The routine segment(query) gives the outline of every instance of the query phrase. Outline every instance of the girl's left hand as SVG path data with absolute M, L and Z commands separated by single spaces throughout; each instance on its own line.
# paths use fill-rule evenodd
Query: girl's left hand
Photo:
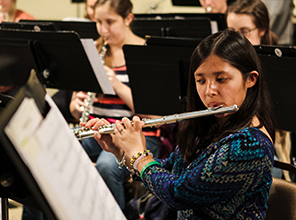
M 100 134 L 99 131 L 96 131 L 94 135 L 95 140 L 97 141 L 103 150 L 113 153 L 116 156 L 121 155 L 121 153 L 120 149 L 113 144 L 112 139 L 112 135 L 110 134 Z M 81 122 L 80 125 L 85 127 L 86 128 L 91 128 L 94 130 L 98 130 L 99 126 L 100 127 L 104 125 L 108 125 L 110 124 L 107 120 L 103 119 L 95 118 L 90 120 L 86 123 L 87 122 Z

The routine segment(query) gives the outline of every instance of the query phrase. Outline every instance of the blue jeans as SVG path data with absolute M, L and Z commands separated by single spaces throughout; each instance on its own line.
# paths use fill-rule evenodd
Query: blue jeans
M 42 220 L 43 218 L 43 213 L 40 211 L 25 205 L 23 207 L 22 220 Z
M 95 158 L 97 158 L 96 163 L 96 167 L 108 187 L 122 210 L 124 210 L 125 206 L 124 180 L 130 175 L 129 171 L 124 167 L 122 169 L 118 168 L 118 165 L 113 154 L 102 150 L 100 146 L 97 141 L 93 138 L 86 138 L 81 141 L 83 147 L 91 159 L 94 161 Z M 159 137 L 151 136 L 146 136 L 146 148 L 154 154 L 154 158 L 158 158 L 159 154 L 159 141 L 160 141 Z

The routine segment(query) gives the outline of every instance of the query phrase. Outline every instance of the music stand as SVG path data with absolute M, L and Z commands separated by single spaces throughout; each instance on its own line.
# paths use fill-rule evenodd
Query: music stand
M 176 38 L 175 40 L 171 38 L 169 43 L 162 45 L 155 43 L 150 44 L 148 39 L 148 46 L 126 45 L 123 48 L 125 56 L 127 68 L 127 72 L 130 80 L 130 85 L 132 92 L 135 111 L 138 114 L 161 115 L 167 115 L 177 113 L 184 112 L 187 89 L 187 81 L 189 69 L 190 58 L 193 51 L 199 43 L 197 39 L 191 40 L 180 39 Z M 166 40 L 161 39 L 162 42 Z
M 119 219 L 124 220 L 125 218 L 120 208 L 103 180 L 95 168 L 76 138 L 70 130 L 54 103 L 46 93 L 44 87 L 40 83 L 34 71 L 32 71 L 28 83 L 20 89 L 14 100 L 8 104 L 7 108 L 0 114 L 0 155 L 1 159 L 0 174 L 0 196 L 11 199 L 40 210 L 45 214 L 46 219 L 110 219 Z M 99 199 L 104 197 L 104 201 Z
M 38 22 L 40 23 L 34 22 L 6 22 L 4 21 L 0 23 L 1 30 L 2 29 L 19 30 L 25 30 L 40 31 L 55 31 L 56 29 L 55 25 L 53 23 L 49 22 Z
M 21 30 L 4 30 L 0 29 L 0 44 L 4 45 L 5 50 L 0 50 L 0 55 L 5 56 L 8 54 L 20 61 L 15 67 L 20 69 L 22 71 L 14 71 L 8 76 L 0 73 L 1 80 L 8 77 L 13 80 L 17 79 L 14 74 L 18 74 L 22 80 L 19 84 L 23 84 L 26 79 L 28 79 L 28 72 L 25 72 L 30 68 L 35 68 L 38 74 L 40 80 L 47 88 L 55 88 L 74 91 L 89 91 L 99 93 L 104 93 L 101 86 L 107 86 L 104 84 L 100 85 L 97 79 L 89 59 L 86 53 L 81 41 L 75 32 L 58 31 L 50 32 L 52 31 L 40 32 Z M 7 83 L 3 81 L 0 83 Z M 104 77 L 108 80 L 107 76 Z
M 296 121 L 294 117 L 296 106 L 295 99 L 296 101 L 296 95 L 295 91 L 296 79 L 295 71 L 296 67 L 296 49 L 291 46 L 262 46 L 255 46 L 255 48 L 261 61 L 263 69 L 265 74 L 268 87 L 270 92 L 271 98 L 272 103 L 275 111 L 276 121 L 276 128 L 283 130 L 291 131 L 296 134 Z
M 42 211 L 46 215 L 47 219 L 57 219 L 33 177 L 29 170 L 20 157 L 10 141 L 4 133 L 3 130 L 22 101 L 26 97 L 30 97 L 34 98 L 42 114 L 46 114 L 47 108 L 48 106 L 45 101 L 44 98 L 46 92 L 43 86 L 39 82 L 36 76 L 32 75 L 26 86 L 22 87 L 12 101 L 10 101 L 0 115 L 0 140 L 0 177 L 1 181 L 0 188 L 0 195 L 4 201 L 2 209 L 3 215 L 3 220 L 8 220 L 7 202 L 5 202 L 6 198 L 10 198 L 22 204 L 28 205 Z
M 201 5 L 199 1 L 193 0 L 172 0 L 173 7 L 174 6 L 188 6 L 201 7 Z
M 94 40 L 97 40 L 100 36 L 97 30 L 96 23 L 92 21 L 68 21 L 50 20 L 21 20 L 17 23 L 32 23 L 36 25 L 40 24 L 49 23 L 54 25 L 55 29 L 55 30 L 66 31 L 72 31 L 76 32 L 79 36 L 81 38 L 90 38 Z
M 135 19 L 131 25 L 131 28 L 135 34 L 144 37 L 147 35 L 167 37 L 177 37 L 200 38 L 204 38 L 208 36 L 212 33 L 211 24 L 209 19 L 200 17 L 201 18 L 179 19 L 169 19 L 165 18 L 161 19 Z
M 136 22 L 138 21 L 136 20 L 144 20 L 142 19 L 150 20 L 159 19 L 157 20 L 166 19 L 172 19 L 170 20 L 177 19 L 184 19 L 182 20 L 190 19 L 207 18 L 209 19 L 211 23 L 216 23 L 218 28 L 218 31 L 224 30 L 227 28 L 227 24 L 226 19 L 224 14 L 218 13 L 165 13 L 161 14 L 135 14 L 135 17 L 131 25 L 131 29 L 133 26 L 137 26 Z

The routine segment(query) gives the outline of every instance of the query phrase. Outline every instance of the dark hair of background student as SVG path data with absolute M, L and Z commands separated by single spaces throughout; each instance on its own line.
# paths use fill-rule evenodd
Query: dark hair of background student
M 228 6 L 226 14 L 226 18 L 228 14 L 232 12 L 236 14 L 245 14 L 251 16 L 253 22 L 260 31 L 265 30 L 265 34 L 262 36 L 261 40 L 261 44 L 264 45 L 278 45 L 278 39 L 276 35 L 270 30 L 270 22 L 269 13 L 267 8 L 265 4 L 260 0 L 238 0 Z

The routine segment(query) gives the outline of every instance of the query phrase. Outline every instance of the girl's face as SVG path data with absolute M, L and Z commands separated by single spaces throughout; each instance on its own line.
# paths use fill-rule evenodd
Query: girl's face
M 97 0 L 87 0 L 86 3 L 86 7 L 87 13 L 90 19 L 90 20 L 95 21 L 94 12 L 94 6 Z
M 265 31 L 265 30 L 262 31 L 257 28 L 253 22 L 251 17 L 250 15 L 242 14 L 237 14 L 232 12 L 227 15 L 227 25 L 230 30 L 232 30 L 237 31 L 241 33 L 250 41 L 252 45 L 260 45 L 261 43 L 261 37 L 264 35 Z
M 14 3 L 13 2 L 15 1 L 11 0 L 0 0 L 0 4 L 2 7 L 1 11 L 4 12 L 10 12 L 11 8 L 11 7 Z
M 108 4 L 104 4 L 95 8 L 95 19 L 97 23 L 97 28 L 98 32 L 104 39 L 108 41 L 109 46 L 115 45 L 119 45 L 123 43 L 124 41 L 126 31 L 129 29 L 130 22 L 129 16 L 125 19 L 123 18 L 112 9 L 110 8 Z
M 200 3 L 202 7 L 207 11 L 205 12 L 212 13 L 225 13 L 227 9 L 227 1 L 225 0 L 200 0 Z
M 222 105 L 224 107 L 236 105 L 241 106 L 245 99 L 247 93 L 247 89 L 253 86 L 256 82 L 258 75 L 257 71 L 252 71 L 250 77 L 244 82 L 241 72 L 237 69 L 226 62 L 216 55 L 210 55 L 196 70 L 194 74 L 197 92 L 203 103 L 207 108 L 212 107 L 216 107 Z M 216 115 L 217 118 L 222 118 L 232 113 L 227 113 L 225 114 Z

